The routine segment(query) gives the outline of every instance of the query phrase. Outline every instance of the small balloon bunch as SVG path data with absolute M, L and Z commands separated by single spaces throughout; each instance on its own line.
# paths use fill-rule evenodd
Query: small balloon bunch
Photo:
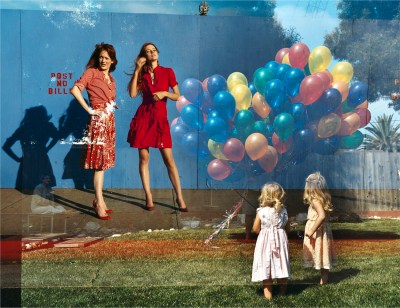
M 246 76 L 239 72 L 232 72 L 227 79 L 217 74 L 208 77 L 202 81 L 192 78 L 186 79 L 181 86 L 182 95 L 175 104 L 181 116 L 172 121 L 171 131 L 174 141 L 184 148 L 189 155 L 212 156 L 207 166 L 207 174 L 218 181 L 232 179 L 235 170 L 246 170 L 255 175 L 272 172 L 283 155 L 290 151 L 293 164 L 301 163 L 311 151 L 323 155 L 333 154 L 339 149 L 354 149 L 361 145 L 364 136 L 358 129 L 367 125 L 371 118 L 367 100 L 368 84 L 358 81 L 352 82 L 353 68 L 351 64 L 345 61 L 336 63 L 329 72 L 332 56 L 328 47 L 319 46 L 310 51 L 305 43 L 297 43 L 289 48 L 282 48 L 276 53 L 275 60 L 268 62 L 254 72 L 252 82 L 248 82 Z M 246 164 L 245 168 L 237 168 L 239 164 Z M 238 173 L 235 178 L 240 178 L 243 174 Z

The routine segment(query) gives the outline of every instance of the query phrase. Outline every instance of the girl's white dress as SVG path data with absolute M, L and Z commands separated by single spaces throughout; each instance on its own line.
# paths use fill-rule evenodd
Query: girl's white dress
M 284 278 L 288 278 L 290 275 L 289 252 L 287 233 L 284 229 L 288 221 L 288 215 L 284 206 L 280 213 L 276 213 L 275 208 L 265 207 L 256 209 L 261 221 L 261 229 L 257 239 L 254 255 L 252 274 L 252 282 L 259 282 L 267 279 Z

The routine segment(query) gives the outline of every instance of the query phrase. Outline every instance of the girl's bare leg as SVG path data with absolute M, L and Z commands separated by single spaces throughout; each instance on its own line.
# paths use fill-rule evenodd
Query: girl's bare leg
M 329 269 L 321 269 L 321 274 L 320 285 L 326 284 L 328 281 L 328 279 Z
M 149 165 L 150 157 L 148 148 L 144 148 L 146 149 L 138 149 L 139 155 L 139 171 L 142 183 L 143 188 L 145 192 L 146 200 L 146 207 L 150 208 L 154 207 L 152 196 L 150 188 L 150 182 Z
M 283 295 L 286 293 L 287 287 L 287 283 L 288 279 L 286 278 L 280 278 L 282 279 L 278 279 L 278 282 L 280 290 L 280 294 Z
M 270 279 L 263 281 L 263 287 L 264 297 L 269 300 L 273 299 L 272 298 L 272 280 Z
M 172 148 L 162 148 L 160 150 L 164 163 L 167 168 L 169 177 L 174 189 L 177 198 L 177 202 L 180 208 L 186 208 L 186 205 L 182 195 L 181 186 L 178 170 L 175 163 L 172 152 Z

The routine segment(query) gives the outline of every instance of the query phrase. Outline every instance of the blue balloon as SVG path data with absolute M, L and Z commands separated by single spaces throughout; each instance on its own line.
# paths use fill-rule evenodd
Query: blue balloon
M 203 127 L 203 115 L 201 111 L 200 111 L 198 107 L 192 104 L 188 104 L 183 107 L 181 111 L 181 117 L 185 124 L 193 128 L 200 129 L 200 131 Z
M 267 124 L 266 127 L 266 131 L 267 137 L 270 137 L 268 138 L 272 137 L 273 133 L 274 135 L 274 129 L 272 124 Z
M 335 153 L 339 147 L 340 145 L 340 140 L 341 139 L 336 136 L 334 136 L 329 138 L 318 140 L 320 141 L 315 142 L 313 148 L 315 152 L 321 155 L 331 155 Z
M 291 113 L 294 119 L 295 123 L 295 129 L 297 129 L 298 130 L 303 128 L 304 127 L 307 120 L 307 118 L 306 107 L 301 103 L 296 103 L 291 105 Z
M 248 88 L 249 88 L 253 96 L 257 91 L 257 90 L 254 84 L 254 82 L 249 82 L 248 84 Z
M 189 132 L 189 128 L 184 124 L 178 124 L 178 123 L 170 127 L 171 133 L 171 137 L 172 135 L 173 140 L 179 144 L 182 142 L 182 138 L 185 134 Z
M 197 154 L 198 142 L 198 136 L 197 132 L 189 132 L 184 135 L 182 139 L 182 146 L 184 147 L 185 151 L 185 153 L 190 155 L 193 156 Z
M 299 150 L 307 152 L 307 153 L 311 151 L 315 138 L 314 134 L 311 130 L 306 128 L 306 129 L 299 130 L 294 133 L 294 148 L 296 148 Z
M 285 99 L 285 92 L 284 85 L 282 81 L 278 79 L 274 79 L 269 81 L 268 81 L 265 87 L 264 96 L 271 107 L 279 108 L 279 107 L 283 102 Z
M 219 115 L 218 111 L 214 110 L 211 110 L 208 115 L 208 118 L 213 117 L 214 117 L 218 116 L 219 118 Z
M 209 117 L 206 122 L 204 126 L 205 131 L 209 137 L 211 139 L 217 142 L 222 142 L 226 141 L 229 134 L 229 128 L 228 124 L 225 120 L 218 116 L 214 116 L 216 117 Z
M 263 66 L 272 72 L 274 77 L 275 79 L 276 77 L 276 75 L 280 66 L 280 64 L 278 62 L 274 61 L 270 61 L 268 62 Z
M 287 71 L 291 69 L 291 66 L 287 64 L 280 64 L 280 65 L 277 70 L 276 74 L 276 78 L 282 81 L 284 81 Z
M 324 116 L 329 114 L 333 112 L 340 106 L 342 98 L 340 93 L 337 89 L 333 88 L 328 88 L 323 92 L 318 100 L 312 104 L 307 106 L 307 113 L 310 120 L 317 120 Z
M 285 113 L 290 113 L 292 105 L 291 101 L 289 97 L 285 95 L 283 101 L 278 100 L 276 101 L 272 104 L 270 106 L 272 109 L 273 114 L 278 115 L 276 114 Z
M 342 101 L 342 97 L 340 91 L 335 88 L 329 88 L 325 90 L 324 91 L 318 100 L 319 101 L 325 106 L 324 111 L 324 115 L 334 112 L 340 105 Z
M 303 71 L 298 68 L 291 68 L 287 70 L 287 71 L 284 78 L 285 89 L 287 94 L 292 97 L 293 97 L 299 94 L 301 81 L 305 78 L 305 75 Z
M 226 79 L 222 76 L 217 74 L 210 76 L 207 82 L 207 88 L 210 93 L 212 97 L 219 91 L 226 90 L 227 88 L 227 83 Z
M 208 114 L 213 108 L 213 99 L 211 95 L 208 91 L 204 91 L 202 101 L 200 105 L 200 108 L 203 113 Z
M 200 105 L 202 101 L 204 90 L 203 92 L 203 87 L 201 82 L 198 80 L 193 78 L 189 78 L 185 80 L 184 80 L 180 88 L 181 95 L 182 95 L 189 101 L 193 104 L 198 105 Z
M 221 118 L 225 119 L 232 119 L 235 114 L 236 106 L 236 104 L 235 99 L 232 94 L 227 91 L 223 90 L 224 91 L 218 91 L 214 96 L 213 100 L 213 104 L 215 109 L 218 113 Z
M 366 100 L 367 100 L 368 94 L 368 84 L 364 82 L 355 82 L 350 86 L 348 95 L 347 100 L 347 104 L 352 107 L 355 107 L 361 104 Z

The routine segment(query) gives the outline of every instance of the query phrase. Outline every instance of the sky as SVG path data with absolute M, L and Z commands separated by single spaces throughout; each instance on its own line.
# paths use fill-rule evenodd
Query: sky
M 110 12 L 168 14 L 172 14 L 191 15 L 198 14 L 198 8 L 201 1 L 185 0 L 53 0 L 49 1 L 45 0 L 0 0 L 1 9 L 37 10 L 41 10 L 49 12 L 54 11 L 91 12 Z M 309 48 L 311 52 L 313 48 L 324 44 L 324 35 L 332 32 L 335 27 L 339 25 L 340 20 L 337 18 L 336 5 L 338 0 L 276 0 L 275 18 L 281 23 L 284 28 L 295 28 L 297 32 L 301 35 L 303 41 Z M 231 1 L 215 0 L 208 1 L 210 7 L 209 15 L 242 16 L 263 16 L 263 1 L 253 1 L 249 0 L 245 1 L 235 0 Z M 378 116 L 384 114 L 392 114 L 396 112 L 388 107 L 389 100 L 381 100 L 369 105 L 373 120 Z M 334 59 L 328 69 L 331 69 L 336 62 Z

